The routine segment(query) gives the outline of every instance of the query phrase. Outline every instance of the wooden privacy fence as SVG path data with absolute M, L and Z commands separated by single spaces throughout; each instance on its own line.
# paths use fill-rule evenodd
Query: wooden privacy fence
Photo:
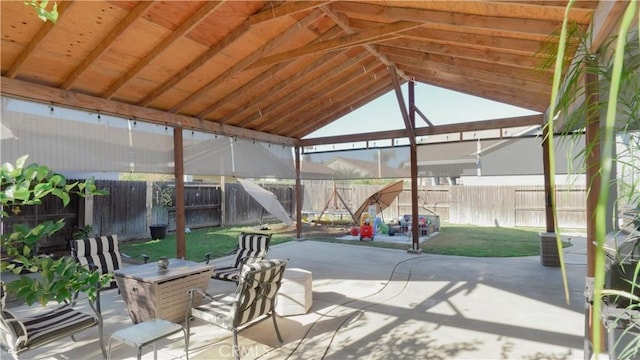
M 419 213 L 429 215 L 427 209 L 439 214 L 441 223 L 469 224 L 485 226 L 520 227 L 545 227 L 546 216 L 545 209 L 545 195 L 544 186 L 441 186 L 420 187 L 418 191 Z M 561 228 L 586 229 L 586 190 L 584 186 L 557 186 L 556 193 L 558 223 Z M 303 210 L 318 213 L 329 203 L 328 213 L 345 215 L 347 211 L 341 201 L 330 199 L 335 187 L 331 181 L 304 181 L 305 190 Z M 355 211 L 367 197 L 384 186 L 384 184 L 377 185 L 349 184 L 345 182 L 336 182 L 335 189 L 351 210 Z M 405 188 L 396 201 L 383 211 L 382 215 L 386 223 L 405 214 L 411 214 L 411 204 L 410 181 L 405 181 Z
M 421 190 L 423 195 L 421 205 L 438 212 L 442 222 L 488 226 L 517 227 L 546 227 L 546 203 L 544 186 L 438 186 Z M 556 188 L 556 199 L 558 219 L 558 224 L 561 228 L 586 229 L 586 191 L 584 187 L 568 186 Z M 409 196 L 405 190 L 404 196 Z
M 120 181 L 100 180 L 95 182 L 99 188 L 109 190 L 109 195 L 83 199 L 72 197 L 70 205 L 66 208 L 55 198 L 3 220 L 4 232 L 10 232 L 14 223 L 25 223 L 30 225 L 47 220 L 67 219 L 65 228 L 53 237 L 44 239 L 40 245 L 42 251 L 66 249 L 74 231 L 85 224 L 92 223 L 94 234 L 118 234 L 123 240 L 149 237 L 149 225 L 160 222 L 169 224 L 168 230 L 175 230 L 175 197 L 168 206 L 153 205 L 153 184 L 142 181 Z M 510 227 L 545 227 L 545 195 L 543 186 L 433 186 L 419 188 L 419 214 L 429 214 L 427 209 L 439 214 L 441 226 L 447 223 Z M 262 215 L 262 207 L 236 183 L 226 183 L 224 193 L 218 184 L 189 183 L 185 185 L 186 227 L 193 228 L 223 225 L 223 196 L 224 198 L 224 225 L 256 224 Z M 368 185 L 343 182 L 316 181 L 303 181 L 304 202 L 303 210 L 318 213 L 326 207 L 327 213 L 341 216 L 345 219 L 351 218 L 342 201 L 333 194 L 338 194 L 351 211 L 355 211 L 366 198 L 386 184 Z M 570 186 L 559 186 L 556 192 L 558 223 L 561 228 L 586 229 L 586 191 L 584 187 Z M 389 222 L 411 212 L 410 182 L 406 181 L 403 193 L 382 213 L 385 222 Z M 275 194 L 287 212 L 294 215 L 296 203 L 294 184 L 260 184 Z M 264 213 L 264 221 L 276 220 L 270 214 Z

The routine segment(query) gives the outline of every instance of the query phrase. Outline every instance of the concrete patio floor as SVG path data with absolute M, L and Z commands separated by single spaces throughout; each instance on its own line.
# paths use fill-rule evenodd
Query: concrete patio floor
M 241 332 L 239 337 L 242 359 L 541 359 L 583 359 L 584 307 L 584 282 L 586 271 L 585 237 L 573 236 L 571 241 L 574 245 L 564 250 L 570 289 L 570 306 L 566 302 L 559 268 L 542 266 L 539 256 L 512 258 L 476 258 L 406 253 L 406 251 L 310 241 L 294 241 L 273 246 L 268 257 L 290 259 L 288 267 L 306 269 L 313 273 L 313 304 L 308 314 L 277 318 L 284 344 L 279 346 L 271 321 L 264 321 Z M 196 319 L 192 324 L 189 358 L 197 360 L 212 359 L 231 359 L 231 333 Z M 95 327 L 78 334 L 76 343 L 69 340 L 58 341 L 22 354 L 22 359 L 97 359 L 101 357 Z M 124 301 L 117 291 L 109 291 L 102 297 L 105 322 L 105 344 L 113 332 L 131 325 Z M 158 342 L 158 359 L 185 359 L 182 335 L 178 334 Z M 113 359 L 135 359 L 136 349 L 114 342 Z M 231 292 L 235 284 L 213 280 L 209 283 L 209 291 L 215 293 Z M 143 347 L 143 359 L 153 359 L 153 346 Z M 217 265 L 227 264 L 232 260 L 228 257 L 215 260 Z M 10 358 L 3 352 L 2 359 Z

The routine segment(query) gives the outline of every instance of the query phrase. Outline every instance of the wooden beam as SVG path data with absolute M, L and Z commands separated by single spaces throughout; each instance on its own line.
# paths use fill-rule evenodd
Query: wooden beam
M 329 17 L 348 34 L 353 34 L 358 32 L 350 26 L 348 17 L 337 14 L 328 6 L 322 6 L 321 8 L 325 14 Z M 377 58 L 383 63 L 388 66 L 396 66 L 393 64 L 382 54 L 377 50 L 376 46 L 368 44 L 362 45 L 366 50 Z M 402 70 L 398 70 L 399 76 L 407 80 L 409 80 Z
M 293 99 L 302 95 L 306 89 L 308 89 L 332 78 L 340 73 L 364 60 L 369 55 L 364 52 L 343 62 L 338 66 L 334 67 L 330 70 L 318 74 L 314 79 L 310 79 L 300 87 L 292 88 L 294 82 L 283 82 L 270 91 L 269 98 L 269 105 L 261 109 L 258 113 L 254 113 L 238 122 L 236 126 L 244 127 L 250 124 L 268 114 L 272 113 L 276 114 L 284 111 L 284 106 Z M 277 101 L 273 98 L 279 96 L 283 93 L 287 95 L 281 96 Z
M 377 98 L 391 91 L 392 85 L 390 81 L 387 85 L 375 86 L 377 87 L 367 89 L 368 91 L 363 93 L 358 99 L 353 99 L 347 103 L 348 105 L 331 112 L 326 118 L 340 118 L 348 114 L 366 104 L 369 103 L 369 99 L 373 98 Z M 298 138 L 302 138 L 325 126 L 329 120 L 327 122 L 319 121 L 312 123 L 308 123 L 301 126 L 296 126 L 296 130 L 291 134 Z M 364 141 L 368 140 L 367 134 L 362 134 Z
M 142 106 L 148 106 L 151 102 L 164 93 L 175 86 L 179 82 L 204 64 L 228 46 L 237 40 L 251 28 L 246 21 L 243 24 L 237 27 L 221 41 L 217 43 L 204 53 L 195 59 L 189 64 L 179 71 L 171 76 L 169 79 L 155 89 L 140 101 L 136 104 Z
M 518 54 L 497 49 L 486 48 L 482 49 L 474 47 L 460 46 L 456 44 L 445 44 L 437 42 L 403 38 L 390 40 L 378 45 L 378 47 L 383 53 L 392 52 L 396 49 L 400 51 L 404 50 L 460 58 L 465 58 L 479 61 L 490 62 L 496 64 L 504 64 L 513 67 L 530 68 L 539 68 L 541 63 L 546 59 L 540 56 L 524 54 Z M 551 72 L 551 70 L 543 70 L 539 69 L 538 73 Z
M 300 147 L 296 145 L 294 154 L 296 177 L 295 183 L 296 205 L 295 209 L 296 213 L 296 235 L 297 239 L 301 239 L 302 220 L 303 194 L 301 182 L 300 180 L 301 174 Z
M 619 25 L 619 22 L 629 2 L 628 0 L 623 1 L 598 1 L 598 5 L 594 12 L 589 34 L 591 34 L 591 42 L 589 46 L 589 53 L 596 53 L 605 42 L 606 39 L 614 34 L 616 29 Z
M 495 36 L 479 33 L 468 33 L 430 28 L 425 26 L 409 31 L 401 32 L 400 35 L 406 38 L 444 44 L 448 46 L 461 46 L 475 48 L 482 50 L 493 49 L 499 51 L 531 56 L 536 56 L 539 52 L 543 42 L 539 40 L 531 40 L 524 38 L 515 38 Z
M 400 85 L 395 67 L 389 67 L 389 71 L 390 73 L 399 107 L 400 107 L 401 114 L 404 121 L 407 133 L 408 138 L 412 147 L 416 146 L 415 124 L 412 123 L 408 112 L 407 107 L 404 101 Z
M 110 114 L 126 118 L 133 118 L 148 122 L 175 127 L 180 127 L 228 136 L 233 136 L 290 146 L 294 146 L 298 143 L 297 139 L 264 133 L 203 120 L 187 116 L 167 113 L 163 111 L 119 102 L 36 84 L 19 80 L 3 77 L 0 86 L 0 91 L 2 95 L 21 98 L 38 102 L 51 103 L 94 112 L 98 111 L 105 114 Z
M 530 90 L 525 87 L 523 88 L 517 86 L 497 84 L 472 78 L 465 78 L 458 75 L 443 73 L 434 73 L 433 75 L 423 74 L 412 68 L 406 68 L 408 74 L 411 74 L 415 79 L 425 83 L 476 96 L 541 112 L 548 106 L 550 93 Z
M 183 134 L 183 129 L 180 127 L 175 127 L 173 131 L 173 139 L 174 145 L 173 149 L 174 155 L 175 172 L 174 172 L 176 208 L 176 257 L 179 259 L 186 259 L 186 234 L 185 236 L 186 222 L 185 200 L 184 191 L 184 167 Z
M 424 136 L 457 133 L 475 131 L 491 130 L 505 128 L 539 125 L 544 125 L 544 114 L 532 115 L 499 119 L 480 121 L 462 123 L 443 125 L 436 125 L 432 127 L 416 128 L 416 136 Z M 300 140 L 300 146 L 305 147 L 320 145 L 325 145 L 356 142 L 371 140 L 380 140 L 406 138 L 406 130 L 391 130 L 372 133 L 347 135 L 304 139 Z
M 253 64 L 250 68 L 256 68 L 262 66 L 274 64 L 296 58 L 320 52 L 334 51 L 361 45 L 376 41 L 382 39 L 389 39 L 389 36 L 402 31 L 420 26 L 420 23 L 410 22 L 396 22 L 390 24 L 382 25 L 374 28 L 366 29 L 354 34 L 347 35 L 341 38 L 333 39 L 318 43 L 315 43 L 292 50 L 265 57 Z
M 534 111 L 543 112 L 547 107 L 550 99 L 542 94 L 530 94 L 535 98 L 526 98 L 521 95 L 522 91 L 518 90 L 512 93 L 498 90 L 494 88 L 484 88 L 474 87 L 452 81 L 435 78 L 430 78 L 409 71 L 408 73 L 413 76 L 418 81 L 435 86 L 476 96 L 486 99 L 517 106 Z M 477 86 L 481 84 L 474 82 Z
M 131 25 L 145 15 L 148 9 L 153 5 L 153 1 L 142 1 L 136 5 L 134 9 L 128 13 L 126 17 L 119 22 L 99 43 L 74 71 L 66 77 L 66 79 L 61 87 L 64 90 L 69 90 L 75 82 L 101 55 L 105 53 L 114 42 L 124 33 L 130 30 Z
M 279 114 L 273 114 L 273 119 L 262 121 L 261 126 L 255 127 L 255 130 L 268 132 L 283 133 L 287 124 L 293 125 L 295 123 L 300 121 L 304 123 L 313 122 L 322 122 L 319 118 L 335 118 L 334 113 L 345 106 L 339 95 L 355 95 L 360 98 L 365 96 L 367 87 L 377 87 L 370 81 L 361 81 L 362 77 L 383 79 L 387 74 L 384 65 L 375 61 L 371 63 L 373 67 L 364 72 L 359 69 L 353 72 L 347 78 L 336 78 L 331 81 L 323 84 L 323 88 L 313 90 L 310 92 L 320 94 L 304 101 L 305 96 L 304 93 L 294 92 L 302 105 L 295 106 L 293 110 L 284 111 Z M 312 119 L 316 121 L 306 121 Z
M 225 1 L 206 1 L 203 6 L 173 31 L 167 37 L 161 41 L 150 51 L 132 68 L 123 76 L 121 77 L 103 93 L 103 98 L 111 99 L 116 92 L 124 86 L 157 57 L 168 48 L 177 40 L 188 33 L 222 5 Z
M 421 62 L 427 65 L 438 64 L 443 64 L 458 68 L 487 72 L 495 74 L 496 78 L 500 76 L 506 76 L 518 79 L 550 86 L 551 74 L 538 71 L 532 68 L 523 68 L 506 65 L 498 65 L 487 62 L 469 59 L 447 56 L 432 54 L 427 54 L 404 49 L 394 51 L 388 55 L 397 62 L 401 61 L 417 69 L 424 68 L 428 68 L 428 66 L 420 66 Z
M 329 2 L 330 1 L 299 1 L 291 2 L 285 1 L 278 6 L 269 8 L 251 16 L 248 21 L 248 24 L 252 26 L 259 24 L 263 24 L 275 20 L 282 18 L 280 17 L 291 16 L 306 11 L 319 7 Z
M 329 74 L 319 77 L 297 89 L 291 91 L 289 95 L 279 100 L 282 105 L 274 107 L 270 106 L 266 118 L 259 118 L 255 120 L 261 120 L 257 125 L 251 127 L 259 131 L 276 132 L 279 126 L 287 123 L 295 119 L 308 119 L 313 118 L 301 115 L 306 109 L 315 107 L 314 112 L 320 111 L 326 107 L 321 106 L 317 106 L 320 99 L 329 99 L 334 94 L 346 91 L 355 91 L 355 85 L 362 77 L 375 76 L 378 67 L 385 66 L 374 60 L 369 63 L 361 67 L 355 69 L 346 74 L 347 68 L 337 71 L 336 74 Z M 291 108 L 291 103 L 297 103 L 292 111 Z M 361 52 L 361 56 L 370 56 L 365 52 Z M 314 94 L 318 94 L 311 97 L 308 96 L 309 93 Z M 337 73 L 341 73 L 339 77 L 335 76 Z
M 473 83 L 479 87 L 474 87 L 454 81 L 441 79 L 441 78 L 423 76 L 421 73 L 412 71 L 411 69 L 407 69 L 408 74 L 412 75 L 417 80 L 424 83 L 480 97 L 521 107 L 535 111 L 542 112 L 548 107 L 549 98 L 545 94 L 526 92 L 530 97 L 523 96 L 523 91 L 519 89 L 512 92 L 500 90 L 496 89 L 494 85 L 471 80 L 467 83 Z M 481 88 L 480 85 L 488 87 L 486 88 Z
M 246 57 L 231 67 L 196 91 L 191 93 L 191 95 L 171 108 L 168 112 L 176 113 L 194 101 L 203 96 L 221 84 L 245 69 L 272 50 L 285 43 L 290 41 L 300 34 L 300 28 L 305 28 L 317 20 L 323 13 L 319 10 L 314 10 L 278 36 L 266 43 Z
M 417 154 L 417 147 L 415 137 L 415 83 L 410 81 L 408 84 L 408 93 L 409 101 L 408 106 L 410 110 L 408 114 L 409 118 L 408 124 L 412 130 L 412 138 L 410 138 L 410 161 L 411 183 L 411 193 L 412 225 L 412 252 L 421 253 L 419 237 L 420 235 L 419 219 L 418 200 L 418 177 Z M 402 104 L 403 116 L 406 114 L 407 110 Z M 401 98 L 401 93 L 398 88 L 396 91 L 400 93 L 400 100 Z M 394 72 L 392 69 L 392 80 L 394 77 Z M 394 79 L 394 87 L 396 87 L 396 82 Z
M 47 20 L 19 55 L 9 69 L 3 76 L 11 78 L 15 78 L 22 67 L 26 62 L 46 39 L 50 35 L 55 23 Z M 58 7 L 58 23 L 63 20 L 66 13 L 76 2 L 70 1 L 62 1 Z
M 296 71 L 296 73 L 285 80 L 278 83 L 269 89 L 267 93 L 260 94 L 252 92 L 251 95 L 252 100 L 221 118 L 217 119 L 220 123 L 225 124 L 238 117 L 243 113 L 250 109 L 254 111 L 260 108 L 259 104 L 263 103 L 268 98 L 277 94 L 308 74 L 312 71 L 320 69 L 326 64 L 336 57 L 342 54 L 329 53 L 315 60 L 300 71 Z M 329 30 L 322 36 L 332 37 L 337 35 L 342 32 L 337 26 Z M 213 111 L 226 103 L 221 100 L 202 111 Z M 274 69 L 278 69 L 278 67 L 273 67 L 262 74 L 271 79 L 275 73 L 270 70 Z M 247 95 L 236 89 L 234 97 Z M 290 64 L 296 60 L 284 64 Z M 257 78 L 264 78 L 263 75 Z M 233 99 L 232 97 L 229 101 Z
M 399 2 L 394 6 L 401 6 L 412 9 L 421 10 L 439 11 L 449 13 L 456 13 L 468 15 L 475 15 L 497 17 L 551 21 L 555 21 L 562 22 L 565 16 L 565 6 L 558 6 L 554 4 L 546 5 L 546 2 L 538 2 L 538 4 L 529 4 L 529 2 L 515 1 L 510 0 L 505 2 L 497 1 L 482 1 L 478 2 L 460 1 L 427 1 Z M 588 24 L 593 9 L 582 7 L 576 7 L 569 15 L 569 21 L 582 24 Z
M 519 33 L 529 33 L 547 36 L 561 27 L 562 22 L 558 20 L 538 19 L 529 19 L 500 16 L 468 14 L 397 6 L 392 2 L 385 5 L 367 3 L 345 2 L 331 3 L 331 10 L 340 13 L 346 13 L 348 17 L 363 18 L 378 20 L 389 19 L 396 21 L 413 21 L 425 24 L 435 23 L 456 26 L 464 32 L 471 32 L 475 29 L 481 28 Z M 467 31 L 461 28 L 468 28 Z

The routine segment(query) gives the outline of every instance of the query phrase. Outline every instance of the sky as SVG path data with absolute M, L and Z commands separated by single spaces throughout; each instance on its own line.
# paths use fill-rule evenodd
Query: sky
M 539 114 L 537 112 L 433 86 L 416 82 L 415 87 L 415 102 L 417 107 L 435 126 L 449 124 Z M 393 90 L 374 101 L 355 110 L 343 117 L 305 137 L 311 138 L 372 132 L 403 129 L 405 128 L 395 92 Z M 423 127 L 427 124 L 417 115 L 416 122 L 417 127 Z M 405 104 L 408 100 L 407 93 L 407 85 L 402 85 Z

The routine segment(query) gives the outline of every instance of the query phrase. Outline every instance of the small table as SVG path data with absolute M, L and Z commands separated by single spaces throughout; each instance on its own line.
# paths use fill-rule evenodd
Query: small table
M 287 268 L 284 272 L 282 283 L 278 293 L 275 309 L 276 313 L 281 316 L 285 316 L 301 314 L 306 314 L 312 306 L 312 274 L 310 271 L 298 268 Z
M 156 262 L 145 264 L 125 267 L 114 272 L 115 277 L 133 323 L 139 323 L 157 318 L 179 323 L 183 322 L 190 301 L 189 290 L 196 288 L 206 291 L 213 269 L 213 265 L 178 259 L 169 259 L 169 268 L 161 271 Z M 202 297 L 197 297 L 194 302 L 194 306 L 201 305 Z
M 157 341 L 163 338 L 176 333 L 182 331 L 184 335 L 186 359 L 188 360 L 188 346 L 186 330 L 180 325 L 161 319 L 155 319 L 148 321 L 142 322 L 136 325 L 114 332 L 110 338 L 108 350 L 108 359 L 111 360 L 111 344 L 114 339 L 123 343 L 137 348 L 137 359 L 141 359 L 141 352 L 143 346 L 153 343 L 154 349 L 154 359 L 157 359 Z

